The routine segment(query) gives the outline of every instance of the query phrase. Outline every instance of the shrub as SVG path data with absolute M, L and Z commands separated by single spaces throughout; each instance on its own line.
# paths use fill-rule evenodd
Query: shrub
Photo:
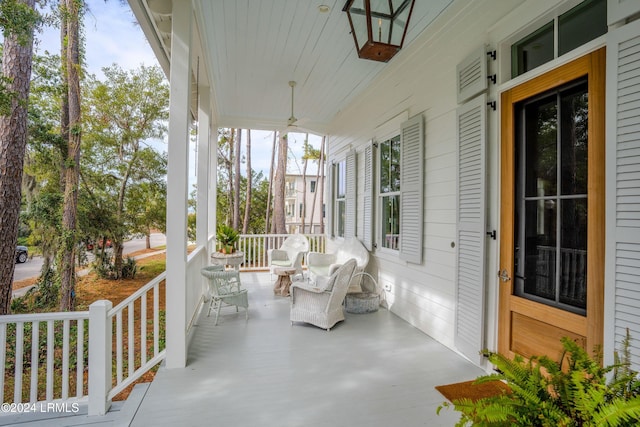
M 616 353 L 614 366 L 602 367 L 600 356 L 589 357 L 585 350 L 569 338 L 562 338 L 564 350 L 559 363 L 545 357 L 532 357 L 527 361 L 518 355 L 512 360 L 500 354 L 487 351 L 483 352 L 500 373 L 478 377 L 476 383 L 501 380 L 509 385 L 511 392 L 478 400 L 474 402 L 469 399 L 454 400 L 452 405 L 446 402 L 438 408 L 438 414 L 443 407 L 453 406 L 462 415 L 456 426 L 622 426 L 637 426 L 640 421 L 640 384 L 637 373 L 631 369 L 629 348 L 630 340 L 628 333 L 623 343 L 622 356 Z

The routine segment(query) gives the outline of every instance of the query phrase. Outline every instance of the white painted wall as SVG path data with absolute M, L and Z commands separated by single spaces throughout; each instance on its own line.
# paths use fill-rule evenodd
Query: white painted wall
M 456 238 L 456 110 L 457 106 L 455 71 L 457 65 L 470 53 L 489 42 L 488 29 L 523 1 L 470 1 L 455 1 L 444 13 L 414 44 L 404 50 L 390 62 L 385 71 L 369 89 L 331 123 L 329 162 L 343 157 L 349 148 L 355 148 L 358 153 L 358 235 L 362 233 L 363 174 L 364 158 L 362 153 L 369 140 L 384 138 L 391 128 L 399 133 L 401 119 L 392 120 L 400 114 L 405 119 L 421 113 L 425 118 L 424 254 L 421 266 L 400 261 L 397 254 L 375 250 L 372 263 L 376 269 L 380 285 L 390 287 L 387 297 L 392 311 L 447 346 L 453 348 L 455 313 L 455 248 L 451 247 Z M 497 187 L 491 193 L 489 208 L 490 227 L 497 230 Z M 493 148 L 489 165 L 496 175 L 497 140 L 495 136 L 489 140 Z M 491 241 L 489 250 L 493 266 L 489 271 L 495 271 L 497 244 Z M 497 113 L 489 112 L 490 127 L 497 127 Z M 494 176 L 488 181 L 495 186 L 498 179 Z M 490 334 L 490 340 L 495 342 L 495 334 Z M 496 347 L 489 341 L 488 346 Z
M 401 120 L 419 114 L 425 118 L 424 249 L 423 263 L 419 265 L 404 263 L 396 254 L 374 249 L 368 270 L 378 277 L 381 287 L 390 287 L 387 297 L 392 311 L 448 347 L 454 348 L 455 296 L 455 249 L 450 247 L 456 236 L 456 107 L 455 66 L 481 45 L 497 50 L 497 60 L 488 62 L 488 74 L 497 74 L 497 85 L 489 83 L 488 100 L 497 102 L 497 112 L 487 110 L 487 230 L 499 230 L 499 95 L 503 91 L 606 45 L 609 35 L 603 36 L 514 80 L 510 76 L 510 44 L 578 4 L 581 0 L 457 0 L 410 46 L 406 47 L 387 66 L 371 87 L 338 115 L 330 125 L 328 163 L 342 159 L 351 148 L 358 153 L 358 181 L 357 234 L 361 237 L 363 229 L 362 207 L 363 203 L 364 163 L 363 150 L 370 140 L 382 140 L 395 130 L 399 132 Z M 486 263 L 486 348 L 497 348 L 498 272 L 498 242 L 487 238 Z M 606 311 L 612 319 L 616 308 L 610 289 L 615 284 L 607 283 Z M 608 254 L 607 277 L 611 277 L 615 256 Z M 613 340 L 605 338 L 605 354 L 613 354 Z M 606 243 L 608 248 L 612 247 L 616 237 L 609 232 Z M 339 238 L 327 242 L 329 252 L 340 242 Z M 612 335 L 610 320 L 604 336 Z M 607 87 L 613 87 L 612 76 L 608 76 Z M 606 215 L 616 215 L 610 209 Z

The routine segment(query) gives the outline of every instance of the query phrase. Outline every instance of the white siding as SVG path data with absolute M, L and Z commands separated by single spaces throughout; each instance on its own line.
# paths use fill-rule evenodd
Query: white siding
M 378 128 L 404 112 L 409 117 L 422 114 L 424 120 L 423 195 L 423 249 L 422 264 L 407 263 L 398 256 L 378 249 L 373 251 L 371 265 L 377 272 L 380 287 L 385 288 L 390 310 L 449 347 L 454 348 L 456 296 L 456 250 L 451 244 L 456 241 L 456 155 L 457 151 L 456 128 L 457 91 L 456 66 L 472 52 L 488 42 L 487 30 L 521 2 L 516 1 L 502 2 L 484 0 L 471 2 L 455 1 L 415 43 L 392 59 L 376 83 L 352 105 L 338 114 L 331 126 L 332 152 L 345 152 L 351 146 L 360 153 L 375 135 Z M 364 197 L 361 193 L 358 197 L 358 230 L 362 228 L 361 215 Z M 364 161 L 358 160 L 358 167 L 364 167 Z
M 607 52 L 607 75 L 614 78 L 608 93 L 607 194 L 608 198 L 607 231 L 610 243 L 607 247 L 607 282 L 614 285 L 607 290 L 607 307 L 606 330 L 613 330 L 613 334 L 605 334 L 608 353 L 612 352 L 613 348 L 619 349 L 628 329 L 632 337 L 631 346 L 632 359 L 636 367 L 640 366 L 640 290 L 638 286 L 640 282 L 640 20 L 611 33 L 608 41 Z

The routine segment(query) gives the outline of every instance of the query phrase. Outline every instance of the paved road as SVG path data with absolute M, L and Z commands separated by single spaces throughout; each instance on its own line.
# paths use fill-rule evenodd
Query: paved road
M 22 280 L 38 276 L 41 270 L 43 262 L 43 258 L 35 256 L 32 259 L 22 264 L 15 264 L 14 281 Z M 124 243 L 123 252 L 125 255 L 129 253 L 135 252 L 146 248 L 146 238 L 135 238 Z M 164 234 L 158 233 L 151 234 L 151 246 L 152 248 L 164 245 L 166 244 L 166 238 Z M 88 255 L 92 257 L 92 254 L 88 253 Z

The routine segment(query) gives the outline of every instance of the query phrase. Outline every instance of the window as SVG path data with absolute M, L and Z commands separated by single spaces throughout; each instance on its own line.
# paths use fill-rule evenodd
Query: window
M 400 180 L 401 176 L 400 163 L 400 137 L 399 135 L 379 144 L 378 154 L 379 152 L 379 190 L 380 222 L 381 237 L 380 242 L 382 247 L 395 250 L 399 250 L 400 240 Z
M 586 0 L 581 3 L 512 45 L 512 77 L 516 77 L 574 49 L 606 33 L 607 29 L 607 0 Z M 557 35 L 554 27 L 557 23 Z M 553 46 L 557 44 L 557 52 Z
M 336 217 L 335 226 L 335 234 L 339 237 L 344 237 L 346 217 L 346 160 L 343 160 L 336 164 L 335 175 L 335 195 L 336 193 L 335 206 Z
M 311 180 L 310 183 L 310 192 L 313 193 L 315 192 L 316 185 L 316 181 L 315 180 Z

